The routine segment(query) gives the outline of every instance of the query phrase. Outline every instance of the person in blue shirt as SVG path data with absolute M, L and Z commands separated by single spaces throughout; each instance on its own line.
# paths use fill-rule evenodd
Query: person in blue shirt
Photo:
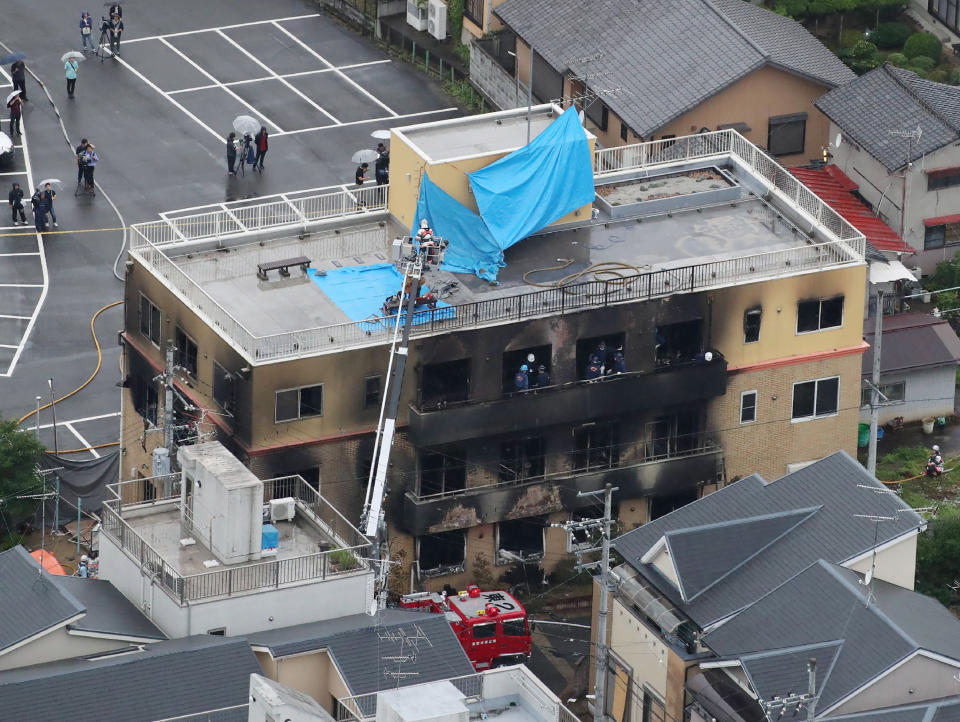
M 529 376 L 528 378 L 529 368 L 526 364 L 522 364 L 515 375 L 514 380 L 515 391 L 522 392 L 529 390 Z
M 64 65 L 68 96 L 68 97 L 73 99 L 77 76 L 77 71 L 79 66 L 78 61 L 74 58 L 69 58 Z
M 541 363 L 537 369 L 537 373 L 534 380 L 533 386 L 536 388 L 544 388 L 551 385 L 551 378 L 549 373 L 547 370 L 546 365 Z

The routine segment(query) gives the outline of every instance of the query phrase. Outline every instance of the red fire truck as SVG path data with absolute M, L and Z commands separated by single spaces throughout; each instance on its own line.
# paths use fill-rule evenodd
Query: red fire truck
M 513 664 L 527 661 L 531 653 L 531 638 L 525 609 L 513 596 L 504 591 L 483 592 L 477 585 L 469 585 L 466 590 L 452 596 L 441 593 L 424 592 L 402 596 L 400 602 L 403 607 L 444 614 L 451 624 L 475 669 L 479 671 L 506 664 Z

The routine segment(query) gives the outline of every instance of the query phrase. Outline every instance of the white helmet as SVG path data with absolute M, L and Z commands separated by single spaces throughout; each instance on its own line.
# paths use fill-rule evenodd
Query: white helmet
M 935 445 L 937 444 L 933 445 L 932 449 L 935 453 L 939 453 L 940 452 L 940 448 L 939 445 Z
M 429 224 L 427 219 L 425 218 L 421 219 L 420 226 L 421 228 L 425 229 L 429 228 Z
M 81 560 L 79 560 L 83 563 L 85 563 L 89 561 L 89 557 L 85 554 L 81 556 Z
M 713 359 L 713 355 L 711 351 L 707 351 L 704 355 L 704 360 L 707 362 L 711 362 Z

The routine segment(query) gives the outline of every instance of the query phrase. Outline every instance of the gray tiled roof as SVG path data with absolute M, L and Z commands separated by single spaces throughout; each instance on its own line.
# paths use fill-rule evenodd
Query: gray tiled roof
M 4 719 L 37 722 L 62 722 L 65 718 L 75 722 L 143 722 L 244 704 L 248 701 L 249 676 L 261 671 L 246 639 L 201 635 L 149 645 L 141 652 L 99 659 L 76 659 L 0 672 L 0 715 Z M 247 720 L 247 710 L 243 709 L 235 718 L 217 717 L 222 722 Z
M 883 343 L 881 357 L 881 373 L 905 370 L 914 370 L 956 364 L 960 359 L 960 340 L 946 319 L 939 319 L 929 314 L 909 313 L 883 317 Z M 862 371 L 865 375 L 872 372 L 873 357 L 874 317 L 864 323 L 864 338 L 871 345 L 864 354 L 862 362 Z
M 148 619 L 107 580 L 74 577 L 52 576 L 52 581 L 63 590 L 71 594 L 85 606 L 86 614 L 76 622 L 68 625 L 68 629 L 93 633 L 97 633 L 136 640 L 163 640 L 168 637 Z
M 703 636 L 703 643 L 725 658 L 738 657 L 767 650 L 791 650 L 802 645 L 840 643 L 840 650 L 822 649 L 821 654 L 807 653 L 805 657 L 818 657 L 818 663 L 829 662 L 818 688 L 819 694 L 818 710 L 825 710 L 918 650 L 923 650 L 960 660 L 960 621 L 934 599 L 877 579 L 873 580 L 873 600 L 866 604 L 866 590 L 858 573 L 820 560 L 715 630 Z M 802 655 L 794 655 L 803 668 Z M 762 675 L 766 670 L 754 669 Z
M 868 519 L 856 518 L 856 514 L 897 516 L 898 521 L 880 525 L 879 544 L 923 526 L 923 520 L 895 495 L 874 493 L 857 485 L 886 488 L 845 452 L 841 451 L 770 483 L 756 475 L 750 476 L 627 533 L 612 543 L 628 564 L 649 580 L 681 610 L 703 628 L 748 606 L 819 559 L 840 563 L 866 552 L 873 547 L 876 525 Z M 641 558 L 668 532 L 726 522 L 740 521 L 771 514 L 808 509 L 813 506 L 819 507 L 813 514 L 688 603 L 684 602 L 678 590 L 651 565 L 642 563 Z M 730 557 L 734 551 L 720 549 L 711 541 L 712 553 Z M 738 546 L 741 542 L 734 538 L 727 543 Z
M 960 698 L 955 697 L 927 703 L 902 706 L 885 710 L 835 716 L 828 717 L 831 722 L 960 722 Z
M 326 648 L 353 695 L 364 694 L 398 686 L 398 679 L 392 672 L 413 673 L 399 678 L 399 686 L 429 682 L 474 673 L 474 668 L 444 615 L 389 608 L 375 617 L 358 615 L 253 634 L 247 637 L 251 646 L 267 648 L 275 658 Z M 384 659 L 402 657 L 406 659 L 401 665 Z
M 753 71 L 771 64 L 810 78 L 830 88 L 851 80 L 855 74 L 797 22 L 737 0 L 586 0 L 508 0 L 493 11 L 559 73 L 589 74 L 588 81 L 592 89 L 619 88 L 618 93 L 606 96 L 603 101 L 637 133 L 645 137 Z M 602 57 L 586 65 L 576 62 L 583 57 L 593 55 L 602 50 Z
M 832 641 L 820 644 L 806 645 L 802 647 L 740 656 L 740 661 L 753 689 L 761 699 L 768 700 L 775 696 L 780 695 L 805 692 L 808 688 L 807 661 L 814 657 L 817 661 L 815 676 L 817 688 L 821 688 L 842 646 L 840 641 Z
M 0 644 L 0 651 L 34 636 L 84 612 L 86 608 L 78 599 L 52 581 L 53 576 L 45 572 L 40 576 L 38 562 L 20 545 L 0 553 Z
M 842 135 L 856 143 L 892 172 L 906 165 L 909 148 L 911 161 L 930 153 L 960 138 L 960 88 L 922 79 L 913 72 L 886 64 L 820 97 L 814 104 L 840 128 Z M 919 127 L 921 131 L 920 141 L 910 145 L 907 140 L 891 133 L 914 130 Z

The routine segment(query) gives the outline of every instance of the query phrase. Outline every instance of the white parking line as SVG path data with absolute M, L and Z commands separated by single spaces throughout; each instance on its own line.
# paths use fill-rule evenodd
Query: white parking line
M 19 320 L 28 320 L 32 317 L 29 316 L 13 315 L 4 314 L 0 314 L 0 318 L 14 319 Z
M 0 348 L 18 349 L 18 345 L 1 344 L 0 343 Z
M 0 283 L 0 287 L 28 288 L 42 288 L 46 289 L 46 283 L 42 284 L 22 284 Z M 40 253 L 41 257 L 44 254 Z
M 165 91 L 170 94 L 179 94 L 217 88 L 250 84 L 278 78 L 292 78 L 310 75 L 334 72 L 338 70 L 345 70 L 393 62 L 389 59 L 384 59 L 335 67 L 333 68 L 322 68 L 313 70 L 273 75 L 242 80 L 211 84 L 169 91 Z
M 459 109 L 455 107 L 447 108 L 393 116 L 389 116 L 346 122 L 339 125 L 330 125 L 299 129 L 274 134 L 273 137 L 284 136 L 335 128 L 378 122 L 390 121 L 411 118 L 421 116 L 458 111 Z
M 316 109 L 331 119 L 335 124 L 340 125 L 341 123 L 337 118 L 311 99 L 281 76 L 276 73 L 269 67 L 231 38 L 220 30 L 216 30 L 217 34 L 239 50 L 257 64 L 272 75 L 273 78 L 278 80 L 290 90 L 300 97 Z
M 70 422 L 65 422 L 63 425 L 76 437 L 81 444 L 81 448 L 85 449 L 95 457 L 93 458 L 100 458 L 101 456 L 96 449 L 91 448 L 92 445 L 76 430 Z
M 399 114 L 394 111 L 388 106 L 341 71 L 336 69 L 335 66 L 314 50 L 300 39 L 278 23 L 282 21 L 273 21 L 272 24 L 301 46 L 307 51 L 323 63 L 332 69 L 344 80 L 383 108 L 393 116 L 397 117 Z
M 276 19 L 253 21 L 218 27 L 211 27 L 202 29 L 172 33 L 162 35 L 148 36 L 130 39 L 124 38 L 123 40 L 124 44 L 147 41 L 157 39 L 197 34 L 218 30 L 245 27 L 270 23 L 277 21 L 283 22 L 310 18 L 319 16 L 318 12 L 304 15 L 294 16 Z
M 117 417 L 122 414 L 119 412 L 112 412 L 99 415 L 66 420 L 57 422 L 57 426 L 63 426 L 68 424 L 72 425 L 109 418 Z M 51 423 L 45 424 L 38 426 L 42 430 L 52 428 L 54 424 Z
M 274 127 L 278 133 L 283 130 L 274 122 L 258 111 L 251 105 L 241 97 L 225 86 L 215 77 L 164 38 L 160 38 L 160 42 L 173 51 L 211 81 L 219 86 L 228 94 L 247 108 L 252 113 L 265 121 Z M 166 94 L 169 100 L 169 95 Z
M 11 172 L 6 172 L 0 173 L 0 176 L 9 176 L 26 175 L 25 171 L 13 171 Z

